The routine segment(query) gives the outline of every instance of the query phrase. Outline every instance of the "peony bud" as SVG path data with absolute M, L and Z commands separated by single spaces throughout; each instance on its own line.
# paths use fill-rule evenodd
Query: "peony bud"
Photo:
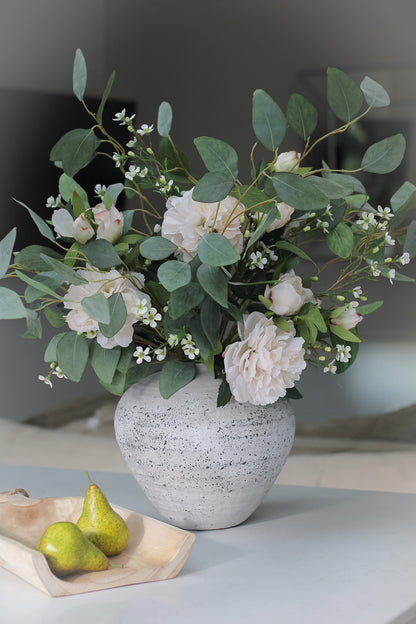
M 73 236 L 78 243 L 84 244 L 94 236 L 94 230 L 92 226 L 88 220 L 85 213 L 81 213 L 73 222 Z
M 289 172 L 293 171 L 299 167 L 299 161 L 301 154 L 295 151 L 291 151 L 287 152 L 283 152 L 279 154 L 273 166 L 274 170 L 277 172 Z
M 118 211 L 114 205 L 108 210 L 102 202 L 93 208 L 94 218 L 98 226 L 97 233 L 97 239 L 104 239 L 113 244 L 118 241 L 122 234 L 123 228 L 123 215 Z
M 362 321 L 363 317 L 356 312 L 355 308 L 350 305 L 339 315 L 331 319 L 331 323 L 334 325 L 339 326 L 347 330 L 354 328 L 358 323 Z
M 265 291 L 264 296 L 270 300 L 271 304 L 271 309 L 277 314 L 282 316 L 293 315 L 303 306 L 305 302 L 310 302 L 313 298 L 313 292 L 309 289 L 303 288 L 301 278 L 294 273 L 293 269 L 290 272 L 282 275 L 277 283 L 272 287 L 267 286 Z

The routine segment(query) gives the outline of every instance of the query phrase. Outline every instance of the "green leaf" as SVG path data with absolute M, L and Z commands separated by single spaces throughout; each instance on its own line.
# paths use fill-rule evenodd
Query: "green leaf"
M 293 387 L 294 388 L 288 388 L 285 395 L 286 399 L 297 400 L 304 398 L 297 388 Z
M 77 285 L 85 283 L 88 283 L 88 280 L 80 276 L 80 274 L 64 264 L 62 261 L 54 259 L 47 255 L 41 252 L 40 256 L 47 266 L 51 269 L 62 278 L 62 280 L 67 282 L 71 284 Z
M 120 195 L 124 189 L 124 185 L 121 183 L 115 183 L 108 186 L 106 189 L 103 200 L 106 201 L 108 197 L 110 197 L 113 205 L 115 205 Z M 124 217 L 126 214 L 134 213 L 134 210 L 128 210 L 123 212 Z
M 43 236 L 55 244 L 55 237 L 52 231 L 42 218 L 38 215 L 25 204 L 17 199 L 13 198 L 14 200 L 28 211 L 39 231 Z
M 109 301 L 102 292 L 100 292 L 88 297 L 84 297 L 81 302 L 81 306 L 91 319 L 107 325 L 110 323 L 110 310 Z
M 163 398 L 167 399 L 189 383 L 195 378 L 196 368 L 193 363 L 176 361 L 172 360 L 165 363 L 160 374 L 159 387 L 160 394 Z
M 334 172 L 329 169 L 327 164 L 323 161 L 323 166 L 327 168 L 321 172 L 322 177 L 337 182 L 342 185 L 346 185 L 347 189 L 351 184 L 355 193 L 359 193 L 366 194 L 365 188 L 361 181 L 351 175 Z
M 200 315 L 201 325 L 204 332 L 211 345 L 212 349 L 216 347 L 218 339 L 218 333 L 221 322 L 221 314 L 218 306 L 211 297 L 206 297 L 201 306 L 200 311 Z
M 99 322 L 99 328 L 102 334 L 107 338 L 113 337 L 123 327 L 127 317 L 127 313 L 125 304 L 121 293 L 119 292 L 111 295 L 107 300 L 109 307 L 110 322 L 108 323 Z
M 89 355 L 89 349 L 87 341 L 84 337 L 76 332 L 71 331 L 64 334 L 57 344 L 56 349 L 57 362 L 64 374 L 72 381 L 77 382 L 81 379 L 87 363 Z
M 55 328 L 59 328 L 65 325 L 66 322 L 64 316 L 60 313 L 54 310 L 49 307 L 44 308 L 44 313 L 45 317 L 51 326 Z
M 341 222 L 331 231 L 326 235 L 326 241 L 329 248 L 334 254 L 342 258 L 346 258 L 350 257 L 354 247 L 354 236 L 350 227 L 345 223 Z
M 228 144 L 221 140 L 205 136 L 194 138 L 194 143 L 203 161 L 209 172 L 214 173 L 220 173 L 234 180 L 238 175 L 238 156 L 235 150 Z
M 405 182 L 391 198 L 391 205 L 394 215 L 390 222 L 389 229 L 392 230 L 402 223 L 407 216 L 416 209 L 416 186 L 415 186 L 409 182 Z
M 380 141 L 370 146 L 366 151 L 362 159 L 361 166 L 364 171 L 380 174 L 384 174 L 392 172 L 399 166 L 402 161 L 406 147 L 406 141 L 402 134 L 397 134 Z
M 363 305 L 356 308 L 357 313 L 358 313 L 362 315 L 366 315 L 372 313 L 383 305 L 383 301 L 379 300 L 381 301 L 376 301 L 369 304 Z
M 127 376 L 126 373 L 122 373 L 117 370 L 111 382 L 107 384 L 98 378 L 101 385 L 109 392 L 117 396 L 122 396 L 125 390 Z
M 227 278 L 222 270 L 215 266 L 211 266 L 203 263 L 197 270 L 197 278 L 201 286 L 210 297 L 224 308 L 228 308 L 228 282 Z
M 112 244 L 108 241 L 104 239 L 96 239 L 90 241 L 83 246 L 83 252 L 91 265 L 99 269 L 108 269 L 113 268 L 121 264 L 122 261 L 116 252 Z
M 27 311 L 22 302 L 18 294 L 11 290 L 4 287 L 0 287 L 0 320 L 8 319 L 12 319 L 25 318 L 27 315 Z
M 60 254 L 53 250 L 47 247 L 38 245 L 31 245 L 26 247 L 15 255 L 15 263 L 28 270 L 37 271 L 46 271 L 50 270 L 50 266 L 42 259 L 41 255 L 43 254 L 53 258 L 61 258 Z
M 136 348 L 136 345 L 133 341 L 129 346 L 122 349 L 119 361 L 117 365 L 117 370 L 123 373 L 127 373 L 130 367 L 132 360 L 133 354 Z
M 279 240 L 272 246 L 278 249 L 282 249 L 290 252 L 299 257 L 303 259 L 311 262 L 315 264 L 314 260 L 300 248 L 295 245 L 294 244 L 284 240 Z
M 327 333 L 327 326 L 323 317 L 321 313 L 317 307 L 311 303 L 307 303 L 302 309 L 299 314 L 299 317 L 306 321 L 313 323 L 321 333 Z
M 59 301 L 63 301 L 63 297 L 59 295 L 45 284 L 35 280 L 35 279 L 31 278 L 20 271 L 16 269 L 16 275 L 23 281 L 28 284 L 32 286 L 36 289 L 41 291 L 44 293 L 48 294 Z
M 308 180 L 329 199 L 337 199 L 342 198 L 349 195 L 353 193 L 354 189 L 354 185 L 351 182 L 345 181 L 344 185 L 340 179 L 336 181 L 318 176 L 309 176 Z
M 32 310 L 28 310 L 28 312 L 26 319 L 27 330 L 21 333 L 21 337 L 25 339 L 42 339 L 42 326 L 40 317 L 39 313 Z
M 196 282 L 190 282 L 190 283 L 172 292 L 169 301 L 169 316 L 173 319 L 177 319 L 184 315 L 184 314 L 200 304 L 204 298 L 204 291 Z
M 78 48 L 76 51 L 74 60 L 73 69 L 73 91 L 78 100 L 81 101 L 83 100 L 87 82 L 87 68 L 84 56 L 81 50 Z
M 227 266 L 237 262 L 240 258 L 240 256 L 226 237 L 218 233 L 212 232 L 207 232 L 200 240 L 198 248 L 198 256 L 203 263 L 212 266 Z
M 1 240 L 0 245 L 0 279 L 5 275 L 7 271 L 9 266 L 14 245 L 16 237 L 16 226 Z
M 226 405 L 231 399 L 232 395 L 228 382 L 227 382 L 225 377 L 224 377 L 219 387 L 217 398 L 217 407 L 222 407 Z
M 403 252 L 408 252 L 411 259 L 416 256 L 416 220 L 413 220 L 409 225 L 407 231 L 403 248 Z
M 153 236 L 145 239 L 140 245 L 140 254 L 144 257 L 150 260 L 161 260 L 173 254 L 173 252 L 177 250 L 177 246 L 169 240 L 160 236 Z
M 54 335 L 48 344 L 44 354 L 44 361 L 49 363 L 50 362 L 57 362 L 57 354 L 56 349 L 59 342 L 66 334 L 71 332 L 65 332 L 58 334 Z
M 353 343 L 361 342 L 361 340 L 356 334 L 349 330 L 343 328 L 343 327 L 331 324 L 329 326 L 331 332 L 339 338 L 345 341 L 350 342 L 355 342 Z
M 221 201 L 226 198 L 233 187 L 234 183 L 233 178 L 225 174 L 214 172 L 208 172 L 203 176 L 195 186 L 193 190 L 192 197 L 195 201 L 206 203 L 213 203 Z
M 289 333 L 291 327 L 287 319 L 283 318 L 279 318 L 274 320 L 274 324 L 279 328 L 284 331 L 284 332 Z
M 190 322 L 190 330 L 194 341 L 198 349 L 199 349 L 201 358 L 204 360 L 208 359 L 210 355 L 212 350 L 210 342 L 207 337 L 202 327 L 200 319 L 198 316 L 194 316 Z
M 157 271 L 157 275 L 160 282 L 167 291 L 171 292 L 187 284 L 191 281 L 191 269 L 188 263 L 186 263 L 174 260 L 171 260 L 161 264 Z
M 147 279 L 146 284 L 146 291 L 151 298 L 152 302 L 156 303 L 157 307 L 162 308 L 168 304 L 169 298 L 169 292 L 159 282 L 155 282 Z
M 59 191 L 62 197 L 65 202 L 72 202 L 74 192 L 76 192 L 80 197 L 85 207 L 89 207 L 87 194 L 85 191 L 73 178 L 69 176 L 65 173 L 62 173 L 59 179 Z
M 294 173 L 284 172 L 275 174 L 272 179 L 273 185 L 280 198 L 281 201 L 298 210 L 304 212 L 319 211 L 325 209 L 329 202 L 327 197 L 319 190 L 308 179 Z
M 97 376 L 103 383 L 110 384 L 114 377 L 120 357 L 121 351 L 121 347 L 114 347 L 111 349 L 105 349 L 94 340 L 90 346 L 90 362 L 93 369 Z
M 356 83 L 346 74 L 342 71 L 336 68 L 327 68 L 327 93 L 328 103 L 331 109 L 338 118 L 345 122 L 350 122 L 357 116 L 360 111 L 363 101 L 363 93 Z
M 74 190 L 71 203 L 72 203 L 72 206 L 75 219 L 76 218 L 86 211 L 87 207 L 85 206 L 81 197 L 78 193 Z
M 158 151 L 159 161 L 165 165 L 167 169 L 176 171 L 178 173 L 184 173 L 189 171 L 190 165 L 189 160 L 184 153 L 179 150 L 167 137 L 163 137 L 160 142 Z
M 372 79 L 370 77 L 366 76 L 361 83 L 360 87 L 364 95 L 366 101 L 369 106 L 373 108 L 384 107 L 390 105 L 390 98 L 388 94 L 384 88 L 378 83 Z
M 115 79 L 115 71 L 113 71 L 110 76 L 109 78 L 100 103 L 97 113 L 97 120 L 99 124 L 101 124 L 103 115 L 104 107 L 109 96 Z
M 168 137 L 171 129 L 172 119 L 172 110 L 171 105 L 165 101 L 160 104 L 158 111 L 157 124 L 157 129 L 160 136 L 164 137 Z
M 54 162 L 60 162 L 65 173 L 70 177 L 74 177 L 75 174 L 90 163 L 95 158 L 97 150 L 101 143 L 91 129 L 82 129 L 78 128 L 67 132 L 53 147 L 50 154 L 50 159 Z
M 150 362 L 143 361 L 140 365 L 131 366 L 126 373 L 126 382 L 125 380 L 126 385 L 132 385 L 139 382 L 143 379 L 148 376 L 151 371 L 152 366 Z
M 45 285 L 54 292 L 58 288 L 61 286 L 64 280 L 58 275 L 53 271 L 52 271 L 38 273 L 33 279 L 33 283 L 34 282 Z M 44 291 L 31 285 L 28 285 L 25 290 L 25 299 L 28 304 L 32 303 L 44 295 Z
M 317 125 L 318 119 L 318 113 L 316 109 L 304 96 L 295 93 L 290 96 L 286 112 L 287 119 L 289 124 L 296 133 L 305 141 L 309 138 L 314 131 Z
M 250 209 L 263 213 L 268 213 L 275 204 L 275 202 L 266 195 L 264 191 L 256 187 L 250 187 L 247 185 L 241 185 L 230 190 L 230 195 L 241 202 L 247 210 Z
M 277 103 L 263 90 L 258 89 L 253 92 L 252 119 L 253 129 L 256 137 L 266 148 L 274 152 L 278 148 L 284 137 L 286 132 L 286 120 L 284 115 Z
M 252 234 L 247 242 L 246 246 L 245 255 L 251 246 L 258 241 L 263 234 L 273 222 L 275 219 L 280 217 L 280 212 L 275 204 L 268 213 L 266 218 L 262 219 L 262 220 L 256 229 Z

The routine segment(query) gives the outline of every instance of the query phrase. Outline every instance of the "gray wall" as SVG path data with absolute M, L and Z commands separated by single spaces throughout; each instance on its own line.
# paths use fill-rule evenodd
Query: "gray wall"
M 393 99 L 392 115 L 410 125 L 406 177 L 416 181 L 416 152 L 413 138 L 416 109 L 416 48 L 414 44 L 415 4 L 413 0 L 352 0 L 343 4 L 327 0 L 284 2 L 276 0 L 238 0 L 199 2 L 195 0 L 128 0 L 71 0 L 2 0 L 0 7 L 0 87 L 52 93 L 72 93 L 72 64 L 75 47 L 83 48 L 89 68 L 89 95 L 100 94 L 112 69 L 116 69 L 117 77 L 113 94 L 116 98 L 139 101 L 139 122 L 153 123 L 159 102 L 167 99 L 174 108 L 173 134 L 183 149 L 199 160 L 192 145 L 192 137 L 205 134 L 221 138 L 248 154 L 253 139 L 250 129 L 251 93 L 256 88 L 264 88 L 285 108 L 290 93 L 296 89 L 310 95 L 314 72 L 330 66 L 340 67 L 360 78 L 367 74 L 382 78 Z M 406 284 L 390 286 L 388 282 L 373 295 L 387 300 L 384 308 L 362 323 L 362 333 L 370 339 L 362 348 L 361 360 L 346 375 L 329 379 L 312 370 L 305 373 L 301 385 L 306 399 L 297 407 L 300 419 L 318 419 L 387 410 L 416 401 L 414 353 L 416 341 L 416 329 L 413 321 L 416 308 L 415 286 Z M 5 417 L 20 419 L 78 396 L 102 392 L 91 376 L 77 385 L 61 382 L 51 391 L 37 381 L 37 374 L 42 371 L 43 344 L 20 340 L 21 323 L 3 322 L 0 326 L 2 356 L 0 360 L 1 390 Z M 2 149 L 2 175 L 8 176 L 8 168 L 21 168 L 22 190 L 24 186 L 24 150 L 40 117 L 25 109 L 21 124 L 13 129 L 15 141 L 22 144 L 22 159 L 10 162 Z

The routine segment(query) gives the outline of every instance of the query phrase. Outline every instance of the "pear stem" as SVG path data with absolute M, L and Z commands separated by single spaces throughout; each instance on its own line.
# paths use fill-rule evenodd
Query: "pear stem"
M 109 563 L 109 567 L 112 568 L 124 568 L 124 565 L 122 564 L 117 564 Z
M 92 481 L 90 476 L 88 472 L 86 471 L 85 470 L 85 475 L 86 475 L 91 484 L 93 484 L 93 481 Z

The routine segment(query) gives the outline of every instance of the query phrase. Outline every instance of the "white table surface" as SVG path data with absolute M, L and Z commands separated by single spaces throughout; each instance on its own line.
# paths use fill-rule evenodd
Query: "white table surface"
M 195 544 L 183 569 L 175 579 L 95 592 L 76 596 L 51 598 L 7 571 L 0 569 L 0 622 L 6 624 L 92 624 L 247 624 L 251 623 L 308 624 L 384 624 L 416 622 L 416 496 L 411 494 L 385 493 L 275 485 L 257 512 L 243 525 L 226 530 L 197 532 Z M 54 496 L 83 496 L 88 485 L 83 471 L 0 465 L 0 492 L 22 486 L 34 498 Z M 111 502 L 160 519 L 158 513 L 145 498 L 131 475 L 94 471 L 91 476 L 101 487 Z

